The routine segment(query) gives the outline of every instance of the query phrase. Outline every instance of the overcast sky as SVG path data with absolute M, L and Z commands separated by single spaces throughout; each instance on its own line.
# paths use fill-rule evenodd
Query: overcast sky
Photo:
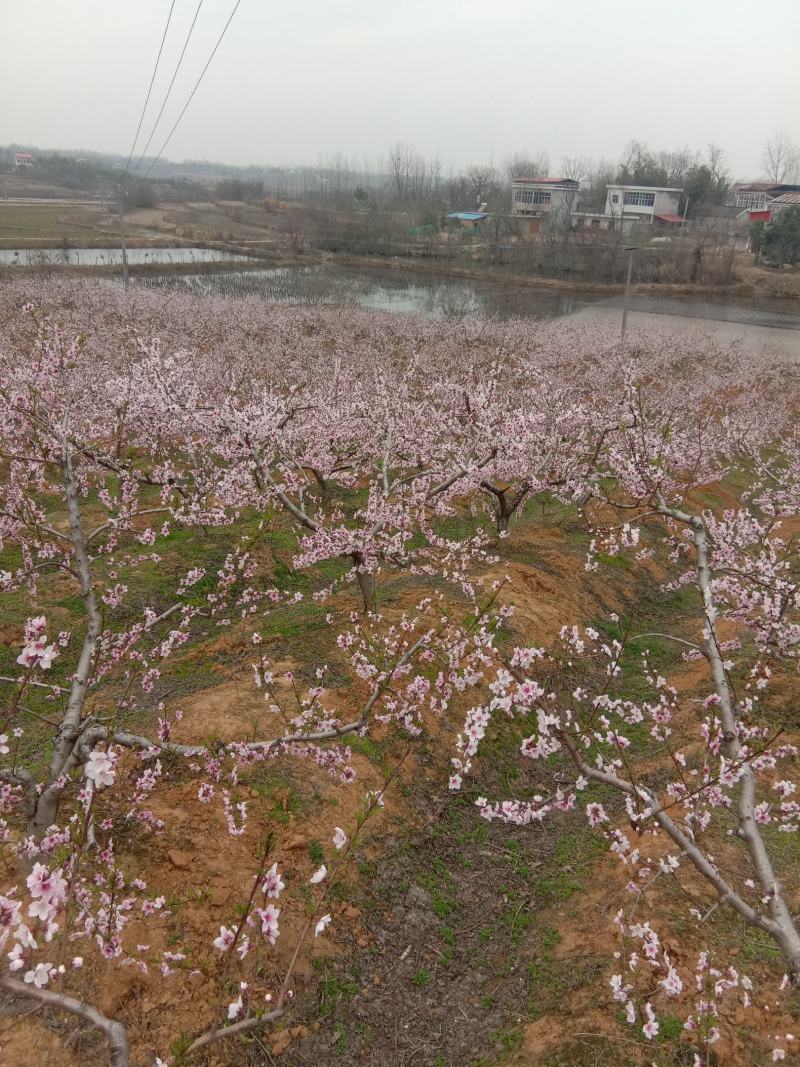
M 618 158 L 626 142 L 635 137 L 656 148 L 723 146 L 734 177 L 757 177 L 764 140 L 778 129 L 800 142 L 800 0 L 660 0 L 289 0 L 242 0 L 236 16 L 165 155 L 173 159 L 208 159 L 239 163 L 314 163 L 335 151 L 378 159 L 399 139 L 456 167 L 492 159 L 498 164 L 514 152 L 548 150 L 555 172 L 563 155 Z M 171 0 L 0 0 L 0 142 L 127 153 L 137 125 Z M 160 146 L 184 103 L 234 5 L 234 0 L 205 0 L 153 147 Z M 196 0 L 176 0 L 150 110 L 155 117 L 196 8 Z

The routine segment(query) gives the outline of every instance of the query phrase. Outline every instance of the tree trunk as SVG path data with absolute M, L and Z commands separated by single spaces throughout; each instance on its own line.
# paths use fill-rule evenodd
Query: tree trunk
M 87 630 L 77 665 L 73 675 L 66 709 L 56 737 L 49 769 L 48 783 L 39 797 L 28 827 L 29 833 L 39 838 L 56 821 L 59 802 L 63 789 L 55 783 L 74 765 L 74 748 L 79 735 L 88 684 L 93 664 L 97 643 L 102 630 L 102 619 L 92 581 L 88 548 L 80 514 L 79 490 L 68 449 L 65 445 L 62 469 L 70 531 L 77 573 L 87 618 Z
M 363 600 L 365 613 L 374 612 L 376 609 L 376 586 L 374 573 L 365 569 L 363 555 L 358 551 L 351 553 L 351 558 L 356 569 L 356 577 Z

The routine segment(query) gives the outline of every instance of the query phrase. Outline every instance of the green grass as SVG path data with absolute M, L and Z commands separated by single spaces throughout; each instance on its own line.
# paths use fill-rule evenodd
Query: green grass
M 629 558 L 626 554 L 612 555 L 602 552 L 598 552 L 596 558 L 597 562 L 603 566 L 612 567 L 626 570 L 630 570 L 631 566 L 631 562 Z
M 518 1027 L 512 1027 L 505 1029 L 499 1029 L 493 1032 L 491 1036 L 492 1041 L 499 1045 L 505 1055 L 509 1055 L 516 1051 L 522 1044 L 524 1037 L 523 1031 Z
M 582 889 L 595 861 L 607 848 L 604 840 L 587 826 L 577 822 L 573 825 L 560 827 L 554 841 L 553 853 L 547 860 L 547 869 L 536 878 L 533 888 L 538 907 L 548 907 L 567 900 L 577 891 Z
M 666 1042 L 680 1039 L 684 1031 L 683 1021 L 679 1018 L 673 1015 L 664 1015 L 659 1017 L 659 1031 L 658 1038 L 660 1042 Z
M 443 895 L 437 891 L 432 892 L 432 902 L 431 906 L 434 913 L 439 919 L 444 919 L 449 917 L 456 910 L 457 904 L 454 900 Z
M 613 681 L 610 688 L 614 695 L 635 702 L 653 698 L 654 690 L 644 675 L 642 653 L 647 652 L 651 668 L 658 673 L 667 674 L 679 664 L 684 646 L 666 637 L 655 636 L 637 637 L 637 633 L 657 631 L 668 626 L 664 619 L 663 611 L 670 620 L 681 617 L 680 607 L 695 591 L 690 589 L 680 591 L 680 595 L 672 595 L 666 598 L 666 605 L 672 600 L 677 601 L 673 612 L 666 606 L 662 606 L 655 620 L 650 616 L 643 617 L 641 612 L 634 623 L 625 623 L 626 633 L 634 635 L 625 637 L 621 624 L 607 618 L 596 617 L 591 620 L 591 625 L 607 638 L 625 643 L 619 659 L 620 674 Z
M 347 738 L 347 743 L 352 750 L 366 756 L 375 766 L 384 766 L 386 758 L 386 750 L 388 746 L 388 740 L 384 739 L 377 741 L 367 736 L 352 735 Z
M 452 947 L 455 943 L 455 931 L 450 927 L 446 925 L 440 926 L 438 931 L 439 935 L 446 945 Z
M 542 1003 L 548 1004 L 552 998 L 558 996 L 562 989 L 561 971 L 555 959 L 555 951 L 562 937 L 555 927 L 544 927 L 540 935 L 535 957 L 528 965 L 531 999 L 529 1005 L 529 1014 L 531 1018 L 537 1018 L 544 1013 Z
M 333 1049 L 337 1055 L 344 1055 L 349 1049 L 349 1040 L 347 1032 L 343 1027 L 339 1026 L 334 1028 Z
M 242 780 L 250 788 L 256 791 L 259 796 L 272 801 L 272 806 L 268 811 L 269 818 L 282 825 L 288 825 L 294 815 L 301 811 L 312 800 L 303 798 L 289 777 L 277 771 L 274 765 L 257 764 L 242 776 Z
M 319 1018 L 324 1019 L 329 1017 L 344 999 L 344 1002 L 359 991 L 359 983 L 352 978 L 346 978 L 334 973 L 323 977 L 320 983 L 319 989 L 320 1005 L 318 1011 Z
M 431 897 L 431 909 L 440 920 L 448 919 L 457 909 L 457 902 L 451 891 L 454 881 L 453 877 L 438 858 L 434 858 L 429 872 L 418 875 L 416 880 L 418 885 L 428 891 Z

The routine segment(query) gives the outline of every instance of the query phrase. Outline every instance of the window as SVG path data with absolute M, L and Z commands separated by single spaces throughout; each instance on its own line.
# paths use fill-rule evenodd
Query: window
M 525 204 L 549 204 L 551 201 L 551 191 L 524 189 L 522 190 L 515 190 L 514 197 L 516 203 Z
M 767 195 L 764 193 L 737 193 L 736 206 L 752 210 L 762 210 L 766 208 L 767 200 Z
M 611 198 L 611 202 L 616 205 L 619 201 L 619 197 L 618 194 L 612 194 Z
M 634 206 L 653 207 L 655 202 L 655 194 L 637 191 L 626 192 L 624 194 L 624 205 Z

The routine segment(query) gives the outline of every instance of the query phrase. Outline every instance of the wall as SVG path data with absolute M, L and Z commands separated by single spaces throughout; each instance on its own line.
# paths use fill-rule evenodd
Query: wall
M 515 184 L 512 187 L 511 215 L 521 215 L 525 212 L 536 212 L 549 219 L 567 220 L 572 211 L 577 210 L 579 202 L 579 189 L 561 189 L 551 186 L 538 186 L 527 183 Z M 550 192 L 550 203 L 534 204 L 519 203 L 516 199 L 516 193 L 520 190 L 538 192 Z
M 651 221 L 655 215 L 666 214 L 679 215 L 680 192 L 670 192 L 653 188 L 649 189 L 642 187 L 618 187 L 608 186 L 605 212 L 619 217 L 622 212 L 626 215 L 638 215 L 642 221 Z M 624 194 L 626 190 L 630 192 L 654 192 L 655 199 L 652 207 L 642 205 L 624 204 Z M 618 203 L 613 202 L 613 196 L 618 196 Z

